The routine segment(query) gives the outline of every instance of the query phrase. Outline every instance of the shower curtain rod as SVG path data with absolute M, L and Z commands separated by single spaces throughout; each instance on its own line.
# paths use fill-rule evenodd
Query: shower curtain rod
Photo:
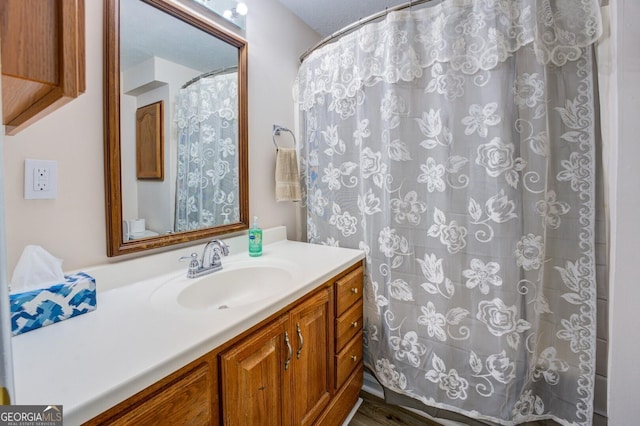
M 186 82 L 181 88 L 183 89 L 196 82 L 203 78 L 209 77 L 215 75 L 222 74 L 232 70 L 237 70 L 237 66 L 234 66 L 230 67 L 224 67 L 221 69 L 210 71 L 202 74 Z
M 304 52 L 300 57 L 300 64 L 315 50 L 329 43 L 334 39 L 356 29 L 361 26 L 384 16 L 390 12 L 401 10 L 425 3 L 431 3 L 429 2 L 439 3 L 444 0 L 410 0 L 409 2 L 398 5 L 373 14 L 366 17 L 346 26 L 323 39 L 315 45 Z M 600 0 L 600 5 L 601 7 L 609 5 L 609 0 Z
M 398 5 L 373 14 L 366 17 L 346 26 L 323 39 L 318 43 L 303 53 L 300 58 L 301 64 L 307 56 L 317 49 L 327 44 L 333 40 L 361 26 L 384 16 L 390 12 L 396 11 L 412 7 L 413 6 L 425 3 L 442 1 L 440 0 L 410 0 L 409 2 Z

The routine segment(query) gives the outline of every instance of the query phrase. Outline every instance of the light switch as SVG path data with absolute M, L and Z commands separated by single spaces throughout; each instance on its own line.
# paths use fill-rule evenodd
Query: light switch
M 25 159 L 24 186 L 24 199 L 55 199 L 57 196 L 57 161 L 46 160 Z

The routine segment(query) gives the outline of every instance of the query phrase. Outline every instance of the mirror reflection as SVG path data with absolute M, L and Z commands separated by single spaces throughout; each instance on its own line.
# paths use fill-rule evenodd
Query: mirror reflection
M 206 8 L 235 25 L 241 29 L 245 29 L 246 23 L 246 16 L 248 12 L 248 6 L 241 0 L 191 0 L 194 2 Z
M 204 74 L 195 81 L 191 81 L 184 85 L 179 93 L 176 108 L 178 135 L 176 202 L 175 223 L 174 231 L 184 231 L 237 222 L 239 218 L 238 198 L 237 125 L 237 75 L 236 66 L 231 69 L 225 68 Z
M 194 230 L 239 222 L 238 103 L 238 49 L 215 37 L 140 0 L 120 0 L 120 61 L 121 93 L 120 102 L 123 241 Z M 147 164 L 159 163 L 163 170 L 151 175 L 164 178 L 140 176 L 140 162 Z M 158 118 L 148 114 L 143 119 L 139 118 L 141 110 L 160 103 L 164 106 Z
M 114 256 L 207 238 L 248 228 L 247 53 L 246 41 L 218 26 L 205 14 L 186 6 L 182 0 L 106 0 L 105 50 L 105 189 L 107 224 L 107 256 Z

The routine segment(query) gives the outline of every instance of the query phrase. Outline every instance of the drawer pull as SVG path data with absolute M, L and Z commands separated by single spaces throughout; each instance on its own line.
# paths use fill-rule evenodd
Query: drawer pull
M 285 343 L 287 347 L 288 353 L 284 366 L 285 371 L 288 370 L 289 365 L 292 357 L 292 349 L 289 338 L 288 333 L 286 330 L 284 335 L 285 337 Z
M 357 361 L 357 356 L 355 355 L 353 355 L 350 357 L 353 362 Z
M 358 326 L 358 322 L 356 321 L 355 321 L 351 323 L 351 327 L 354 328 L 356 328 Z
M 353 287 L 352 289 L 351 287 L 351 291 L 353 294 L 357 294 L 358 293 L 358 289 L 357 287 Z
M 301 354 L 304 344 L 304 340 L 302 335 L 301 330 L 299 323 L 296 324 L 296 329 L 299 341 L 299 347 L 296 352 L 296 355 L 297 359 L 300 359 Z

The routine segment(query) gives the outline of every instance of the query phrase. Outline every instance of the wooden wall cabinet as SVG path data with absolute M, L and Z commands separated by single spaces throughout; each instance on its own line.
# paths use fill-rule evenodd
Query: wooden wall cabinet
M 137 179 L 143 179 L 164 180 L 164 102 L 163 100 L 138 108 L 136 112 L 136 163 Z
M 176 424 L 266 426 L 315 425 L 340 426 L 356 402 L 363 382 L 362 343 L 362 303 L 363 265 L 357 263 L 321 286 L 245 332 L 164 379 L 89 421 L 84 425 L 172 425 Z
M 75 98 L 85 91 L 85 43 L 84 0 L 1 0 L 0 5 L 0 54 L 2 69 L 2 91 L 3 123 L 6 127 L 6 133 L 12 135 Z

